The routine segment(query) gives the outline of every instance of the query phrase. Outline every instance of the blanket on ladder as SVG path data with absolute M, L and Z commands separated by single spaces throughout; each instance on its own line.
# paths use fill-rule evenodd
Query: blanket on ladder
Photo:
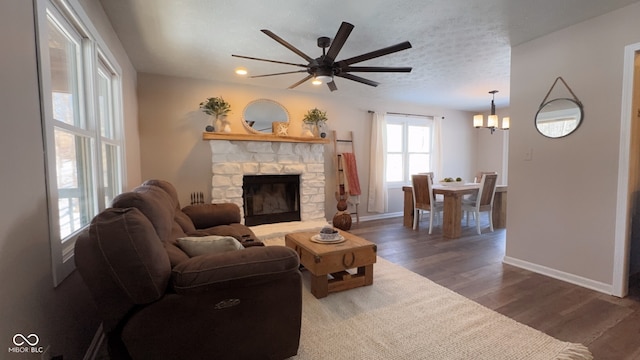
M 355 156 L 353 153 L 343 153 L 341 157 L 342 164 L 342 168 L 344 172 L 345 186 L 345 191 L 352 196 L 356 196 L 361 195 L 361 191 L 360 184 L 358 176 L 357 167 Z

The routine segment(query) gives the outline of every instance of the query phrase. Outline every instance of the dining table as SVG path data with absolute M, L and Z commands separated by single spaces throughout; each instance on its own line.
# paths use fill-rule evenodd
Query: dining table
M 467 183 L 463 184 L 453 184 L 449 185 L 433 184 L 433 191 L 434 195 L 442 195 L 443 199 L 443 206 L 442 233 L 445 238 L 459 238 L 462 233 L 462 200 L 465 195 L 470 195 L 477 194 L 480 188 L 480 183 Z M 493 211 L 493 222 L 494 228 L 502 228 L 506 227 L 506 199 L 507 185 L 497 185 L 494 198 Z M 404 226 L 412 227 L 414 214 L 412 188 L 411 186 L 403 186 L 404 196 L 404 213 L 403 222 Z

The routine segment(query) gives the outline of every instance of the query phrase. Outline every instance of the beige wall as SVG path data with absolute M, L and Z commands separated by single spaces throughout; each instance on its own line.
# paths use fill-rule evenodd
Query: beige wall
M 20 0 L 0 1 L 0 45 L 3 50 L 0 59 L 0 74 L 2 93 L 0 101 L 2 131 L 0 131 L 0 185 L 0 196 L 4 205 L 0 211 L 0 282 L 2 286 L 0 293 L 0 358 L 13 358 L 5 351 L 13 345 L 11 339 L 15 333 L 36 333 L 40 339 L 39 346 L 50 347 L 51 354 L 63 354 L 65 359 L 77 359 L 82 358 L 99 324 L 93 303 L 79 276 L 75 272 L 54 290 L 51 268 L 46 195 L 45 189 L 43 145 L 40 115 L 35 40 L 33 2 Z M 139 183 L 139 165 L 136 123 L 135 73 L 114 34 L 108 32 L 106 40 L 116 54 L 124 72 L 125 94 L 125 116 L 127 127 L 127 164 L 130 182 Z M 94 0 L 87 0 L 87 11 L 101 30 L 111 31 L 99 5 Z M 19 354 L 14 358 L 25 358 Z M 39 358 L 38 354 L 28 358 Z
M 208 97 L 221 96 L 232 105 L 232 110 L 228 117 L 237 131 L 241 129 L 239 125 L 242 118 L 242 112 L 247 103 L 259 98 L 265 98 L 277 101 L 286 107 L 290 114 L 292 132 L 300 133 L 301 119 L 307 110 L 316 107 L 327 111 L 329 129 L 337 131 L 339 137 L 346 137 L 349 130 L 354 132 L 359 177 L 363 194 L 360 207 L 360 216 L 375 216 L 366 212 L 367 204 L 371 116 L 366 110 L 401 112 L 443 116 L 443 148 L 444 172 L 472 179 L 476 169 L 476 133 L 471 124 L 471 113 L 387 101 L 366 99 L 338 92 L 317 96 L 286 90 L 275 90 L 246 85 L 236 85 L 203 80 L 172 77 L 149 74 L 138 74 L 138 94 L 140 113 L 140 128 L 143 178 L 163 178 L 176 184 L 182 205 L 187 205 L 191 191 L 203 191 L 206 195 L 206 201 L 210 201 L 211 173 L 211 153 L 208 143 L 202 140 L 202 131 L 211 119 L 199 109 L 198 104 Z M 330 220 L 336 212 L 334 169 L 330 156 L 326 161 L 327 189 L 326 216 Z M 400 212 L 402 208 L 402 194 L 400 188 L 390 191 L 390 212 Z M 325 150 L 329 155 L 333 154 L 333 147 L 330 143 Z
M 509 193 L 507 246 L 506 250 L 507 260 L 550 274 L 559 276 L 605 291 L 610 289 L 613 281 L 615 217 L 617 204 L 621 199 L 616 199 L 620 136 L 623 60 L 625 46 L 640 41 L 640 3 L 618 10 L 512 48 L 511 93 L 510 105 L 511 121 L 509 159 Z M 585 115 L 583 123 L 574 134 L 562 139 L 548 139 L 537 133 L 532 123 L 539 105 L 557 76 L 561 75 L 584 105 Z M 562 86 L 557 86 L 558 95 L 571 96 Z M 533 159 L 526 162 L 524 154 L 533 148 Z

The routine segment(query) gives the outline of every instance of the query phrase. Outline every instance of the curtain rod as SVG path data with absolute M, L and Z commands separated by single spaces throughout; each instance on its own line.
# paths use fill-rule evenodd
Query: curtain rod
M 430 118 L 431 117 L 436 117 L 431 115 L 414 114 L 406 113 L 390 112 L 386 112 L 386 114 L 393 115 L 411 116 L 420 117 Z M 368 110 L 368 113 L 374 113 L 376 112 L 372 110 Z
M 430 115 L 415 114 L 405 113 L 391 112 L 387 112 L 387 114 L 392 115 L 412 116 L 417 117 L 435 117 Z
M 386 114 L 394 115 L 413 116 L 417 117 L 434 118 L 435 120 L 436 116 L 432 115 L 411 114 L 407 113 L 403 113 L 387 112 Z M 368 110 L 368 113 L 372 114 L 376 112 L 372 110 Z M 446 118 L 443 116 L 440 118 L 444 120 Z

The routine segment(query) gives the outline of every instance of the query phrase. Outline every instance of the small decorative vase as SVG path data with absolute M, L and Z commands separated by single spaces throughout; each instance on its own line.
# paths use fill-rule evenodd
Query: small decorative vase
M 303 129 L 303 133 L 307 133 L 309 137 L 319 137 L 320 135 L 319 124 L 317 123 L 305 123 L 306 129 L 306 131 L 304 127 Z
M 222 130 L 222 120 L 220 115 L 216 115 L 213 122 L 214 131 L 217 132 L 221 132 Z
M 327 129 L 326 124 L 325 122 L 321 122 L 317 124 L 319 136 L 322 138 L 326 138 L 327 134 Z
M 302 136 L 305 137 L 313 137 L 315 136 L 313 130 L 314 124 L 308 123 L 303 123 L 302 128 Z

